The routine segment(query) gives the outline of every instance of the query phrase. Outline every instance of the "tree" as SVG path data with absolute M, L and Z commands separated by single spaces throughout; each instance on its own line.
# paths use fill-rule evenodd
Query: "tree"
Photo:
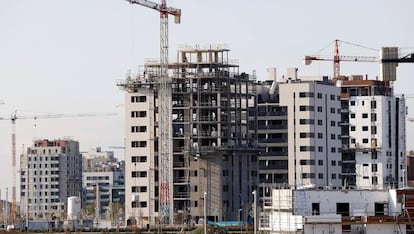
M 118 218 L 124 216 L 124 204 L 122 204 L 119 202 L 112 202 L 110 205 L 110 219 L 113 224 L 117 224 Z

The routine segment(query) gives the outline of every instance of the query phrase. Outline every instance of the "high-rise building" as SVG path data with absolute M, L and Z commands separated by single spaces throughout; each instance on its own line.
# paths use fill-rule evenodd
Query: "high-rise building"
M 406 168 L 406 141 L 405 128 L 406 108 L 404 96 L 398 97 L 393 94 L 393 90 L 390 81 L 371 80 L 365 79 L 361 76 L 353 76 L 349 77 L 343 77 L 336 81 L 341 88 L 341 104 L 343 124 L 342 125 L 343 148 L 342 165 L 343 182 L 348 187 L 354 187 L 366 189 L 381 189 L 402 187 L 405 186 Z
M 239 71 L 239 67 L 236 61 L 229 59 L 229 49 L 219 46 L 211 46 L 207 48 L 183 48 L 177 52 L 177 61 L 169 64 L 169 74 L 172 79 L 170 86 L 172 94 L 171 103 L 164 103 L 172 109 L 172 121 L 171 125 L 172 139 L 172 148 L 168 162 L 160 162 L 158 151 L 160 142 L 158 142 L 158 120 L 164 116 L 158 116 L 158 109 L 162 100 L 158 99 L 158 90 L 160 63 L 149 61 L 145 64 L 145 71 L 137 77 L 130 77 L 118 84 L 126 90 L 125 108 L 126 112 L 126 145 L 125 149 L 126 171 L 126 219 L 136 220 L 138 216 L 150 225 L 154 225 L 159 222 L 152 217 L 159 217 L 159 180 L 161 176 L 159 170 L 162 163 L 169 163 L 169 199 L 170 223 L 180 224 L 197 222 L 203 216 L 204 204 L 206 205 L 208 218 L 212 220 L 237 220 L 242 209 L 247 215 L 253 198 L 252 192 L 257 186 L 257 167 L 256 132 L 250 130 L 249 119 L 254 120 L 255 112 L 251 113 L 249 107 L 255 104 L 255 77 Z
M 67 204 L 67 198 L 71 196 L 80 196 L 82 188 L 82 160 L 79 151 L 79 142 L 67 138 L 62 140 L 35 140 L 32 146 L 28 148 L 26 154 L 21 155 L 20 162 L 21 213 L 30 219 L 28 220 L 50 220 L 58 217 L 63 218 Z

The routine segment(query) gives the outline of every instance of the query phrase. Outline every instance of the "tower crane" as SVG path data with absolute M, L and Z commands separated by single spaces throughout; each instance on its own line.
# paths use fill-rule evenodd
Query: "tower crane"
M 143 0 L 128 0 L 129 3 L 136 4 L 156 10 L 160 13 L 160 78 L 158 95 L 159 103 L 159 120 L 158 118 L 159 126 L 159 175 L 160 182 L 159 191 L 160 222 L 170 223 L 170 208 L 171 204 L 170 193 L 170 182 L 172 162 L 172 145 L 171 141 L 172 137 L 172 123 L 171 84 L 171 79 L 168 75 L 168 15 L 172 15 L 175 16 L 175 23 L 179 24 L 181 16 L 181 9 L 177 9 L 172 7 L 167 7 L 166 0 L 161 0 L 160 4 L 151 1 Z
M 304 56 L 304 64 L 306 65 L 310 65 L 314 60 L 319 61 L 333 61 L 333 78 L 338 78 L 340 75 L 340 61 L 361 62 L 378 62 L 378 58 L 376 57 L 362 56 L 344 56 L 340 55 L 339 50 L 339 42 L 343 42 L 349 44 L 356 45 L 352 43 L 347 42 L 336 39 L 334 42 L 335 44 L 334 50 L 334 54 L 333 58 L 331 57 L 319 56 L 313 55 L 315 56 Z
M 344 56 L 340 55 L 339 50 L 339 43 L 341 42 L 356 46 L 361 47 L 372 50 L 378 51 L 378 50 L 370 48 L 336 39 L 334 42 L 335 43 L 334 50 L 334 54 L 333 58 L 331 57 L 312 55 L 314 56 L 304 56 L 304 65 L 310 65 L 314 61 L 333 61 L 333 78 L 338 78 L 340 75 L 340 61 L 359 62 L 379 62 L 383 64 L 390 64 L 386 69 L 390 70 L 394 67 L 393 73 L 395 73 L 395 67 L 400 63 L 414 63 L 414 53 L 409 53 L 402 56 L 399 56 L 397 52 L 399 48 L 395 47 L 383 47 L 381 50 L 381 59 L 374 56 Z M 395 77 L 390 79 L 395 81 Z
M 16 171 L 17 173 L 16 166 L 16 120 L 19 119 L 35 119 L 33 120 L 39 119 L 62 118 L 67 118 L 86 117 L 90 116 L 117 115 L 116 113 L 106 112 L 108 113 L 90 113 L 68 114 L 54 114 L 32 115 L 17 115 L 17 110 L 12 113 L 10 117 L 0 117 L 0 120 L 11 120 L 12 126 L 12 133 L 11 137 L 12 141 L 12 166 L 13 174 L 12 197 L 12 205 L 10 213 L 11 213 L 11 223 L 16 225 L 17 220 L 16 213 L 17 215 L 16 204 Z

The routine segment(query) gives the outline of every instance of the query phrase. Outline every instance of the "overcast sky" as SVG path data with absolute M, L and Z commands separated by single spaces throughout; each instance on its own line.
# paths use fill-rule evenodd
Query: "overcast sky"
M 32 120 L 24 119 L 16 120 L 17 144 L 18 155 L 31 145 L 34 138 L 55 139 L 69 137 L 79 141 L 82 152 L 100 145 L 105 151 L 110 146 L 124 146 L 124 94 L 116 85 L 116 81 L 124 78 L 129 70 L 136 72 L 145 59 L 159 57 L 159 14 L 153 10 L 131 4 L 123 0 L 73 0 L 67 1 L 45 0 L 0 0 L 0 99 L 6 103 L 0 106 L 0 116 L 8 116 L 16 110 L 18 115 L 99 113 L 108 112 L 119 113 L 115 116 L 100 115 L 93 117 L 45 119 Z M 336 39 L 376 49 L 385 46 L 398 46 L 409 52 L 414 50 L 414 32 L 412 24 L 413 0 L 390 1 L 386 0 L 350 0 L 346 1 L 318 0 L 311 1 L 237 0 L 170 0 L 169 5 L 182 9 L 182 24 L 174 25 L 172 17 L 169 29 L 170 57 L 175 57 L 178 45 L 227 44 L 231 51 L 230 57 L 239 61 L 241 71 L 249 73 L 256 69 L 259 81 L 267 79 L 266 68 L 277 67 L 279 76 L 283 75 L 288 67 L 299 67 L 299 75 L 332 75 L 332 62 L 319 62 L 305 67 L 301 61 L 304 54 L 319 54 L 333 56 L 333 47 L 328 45 Z M 0 120 L 1 189 L 12 186 L 11 153 L 11 124 L 9 120 Z M 398 67 L 397 81 L 394 86 L 397 93 L 412 94 L 414 64 L 403 64 Z M 361 74 L 373 77 L 379 74 L 379 64 L 348 63 L 342 62 L 341 75 Z M 376 51 L 341 43 L 341 55 L 379 56 Z M 407 123 L 408 149 L 414 149 L 414 123 Z M 408 99 L 409 115 L 414 107 L 414 100 Z M 123 151 L 117 150 L 116 156 L 123 159 Z

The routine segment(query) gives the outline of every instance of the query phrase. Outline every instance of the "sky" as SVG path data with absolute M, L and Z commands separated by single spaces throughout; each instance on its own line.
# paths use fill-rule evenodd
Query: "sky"
M 81 151 L 101 146 L 103 150 L 114 150 L 117 157 L 123 160 L 123 152 L 109 147 L 124 145 L 124 93 L 116 85 L 117 81 L 125 78 L 129 71 L 136 73 L 147 58 L 159 58 L 159 14 L 155 11 L 141 6 L 129 4 L 126 0 L 73 0 L 67 1 L 45 0 L 0 0 L 0 99 L 6 103 L 0 105 L 0 116 L 8 117 L 17 110 L 17 116 L 96 113 L 96 116 L 86 117 L 31 119 L 16 119 L 16 148 L 19 155 L 32 145 L 33 139 L 60 139 L 69 137 L 80 142 Z M 283 76 L 288 67 L 297 67 L 300 75 L 333 75 L 332 62 L 320 62 L 304 67 L 302 60 L 304 55 L 313 54 L 333 56 L 332 42 L 337 39 L 363 46 L 352 46 L 346 43 L 340 43 L 340 55 L 378 56 L 378 52 L 366 48 L 379 49 L 384 46 L 397 46 L 408 52 L 414 51 L 414 32 L 412 28 L 412 12 L 414 1 L 410 0 L 391 1 L 387 0 L 357 0 L 339 1 L 325 0 L 303 1 L 296 0 L 286 1 L 262 0 L 251 1 L 241 0 L 169 0 L 167 4 L 182 10 L 181 24 L 174 24 L 171 16 L 169 27 L 169 57 L 174 58 L 178 47 L 185 45 L 227 45 L 230 50 L 230 58 L 238 60 L 241 72 L 251 73 L 255 70 L 259 80 L 267 79 L 266 68 L 276 67 L 278 77 Z M 12 187 L 11 139 L 12 127 L 10 120 L 0 120 L 0 189 Z M 397 80 L 394 85 L 396 93 L 412 94 L 414 64 L 400 64 L 397 73 Z M 379 76 L 379 63 L 351 63 L 341 62 L 342 75 L 367 74 L 371 77 Z M 414 123 L 407 122 L 407 149 L 414 149 Z M 409 115 L 414 116 L 414 99 L 407 99 Z M 109 112 L 117 114 L 108 116 L 103 114 Z

